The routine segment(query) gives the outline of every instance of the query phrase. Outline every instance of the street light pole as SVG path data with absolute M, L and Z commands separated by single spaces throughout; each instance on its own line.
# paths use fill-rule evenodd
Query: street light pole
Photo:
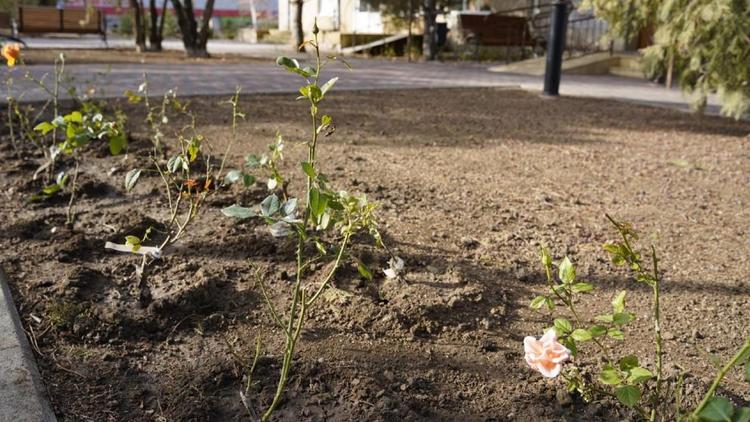
M 543 95 L 548 96 L 558 96 L 561 76 L 562 57 L 565 46 L 565 40 L 567 21 L 567 2 L 558 0 L 553 6 L 547 52 L 545 77 Z

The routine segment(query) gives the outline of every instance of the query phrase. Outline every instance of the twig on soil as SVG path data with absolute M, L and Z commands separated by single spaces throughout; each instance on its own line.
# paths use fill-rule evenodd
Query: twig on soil
M 169 340 L 171 336 L 182 323 L 186 320 L 196 315 L 194 314 L 190 314 L 182 319 L 173 327 L 165 338 L 165 340 L 161 343 L 163 344 L 167 343 Z

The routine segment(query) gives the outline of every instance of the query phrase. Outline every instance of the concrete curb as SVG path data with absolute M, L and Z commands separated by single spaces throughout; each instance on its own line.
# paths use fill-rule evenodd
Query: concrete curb
M 29 422 L 55 422 L 56 418 L 53 412 L 36 365 L 36 361 L 21 324 L 20 319 L 12 299 L 6 274 L 0 267 L 0 421 Z

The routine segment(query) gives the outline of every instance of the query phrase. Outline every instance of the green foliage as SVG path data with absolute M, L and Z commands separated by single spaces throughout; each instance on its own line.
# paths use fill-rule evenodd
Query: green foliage
M 124 122 L 120 120 L 106 120 L 100 109 L 92 103 L 84 103 L 80 110 L 76 110 L 66 115 L 57 117 L 51 121 L 38 123 L 34 130 L 45 136 L 57 129 L 65 135 L 64 140 L 56 146 L 66 154 L 73 154 L 75 150 L 84 146 L 93 140 L 107 140 L 111 155 L 119 155 L 127 145 L 127 137 L 124 127 Z
M 722 112 L 738 119 L 750 111 L 750 68 L 747 64 L 750 56 L 750 43 L 747 30 L 750 25 L 750 2 L 733 0 L 671 0 L 667 1 L 647 0 L 620 1 L 616 0 L 586 0 L 582 7 L 592 8 L 597 16 L 606 20 L 613 35 L 633 37 L 641 29 L 651 26 L 655 29 L 654 44 L 645 50 L 645 58 L 651 70 L 666 69 L 672 64 L 676 78 L 684 90 L 696 96 L 695 106 L 699 108 L 705 106 L 707 95 L 716 92 L 722 104 Z

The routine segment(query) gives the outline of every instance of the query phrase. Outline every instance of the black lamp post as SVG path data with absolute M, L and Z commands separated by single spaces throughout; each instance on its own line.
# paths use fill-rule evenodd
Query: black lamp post
M 543 95 L 548 96 L 558 96 L 561 74 L 562 57 L 565 46 L 565 41 L 567 21 L 567 2 L 558 0 L 553 6 L 547 52 L 545 77 Z

